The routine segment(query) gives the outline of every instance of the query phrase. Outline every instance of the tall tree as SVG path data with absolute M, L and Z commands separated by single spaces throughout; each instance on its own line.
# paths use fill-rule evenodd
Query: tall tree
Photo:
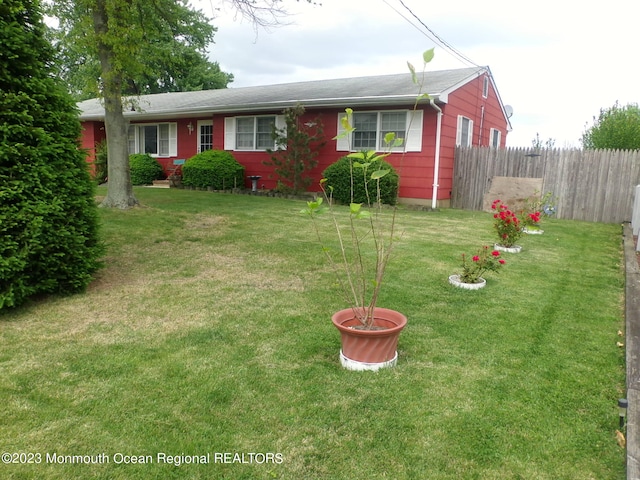
M 233 81 L 233 75 L 222 71 L 218 63 L 210 61 L 205 53 L 185 44 L 171 41 L 172 32 L 165 32 L 167 38 L 158 39 L 154 42 L 141 45 L 141 58 L 145 59 L 145 67 L 135 78 L 128 74 L 124 87 L 123 94 L 130 95 L 139 95 L 183 91 L 188 91 L 225 88 Z M 77 42 L 70 42 L 65 28 L 51 28 L 50 33 L 53 42 L 58 49 L 58 62 L 61 68 L 61 76 L 78 102 L 99 96 L 98 83 L 101 76 L 101 66 L 97 57 L 89 54 L 85 48 L 79 48 Z M 153 51 L 157 49 L 157 44 L 161 44 L 166 53 L 159 56 Z M 56 10 L 55 5 L 51 10 Z
M 138 203 L 133 193 L 129 171 L 128 154 L 127 122 L 123 114 L 123 96 L 137 81 L 174 54 L 182 48 L 203 54 L 208 44 L 212 42 L 215 30 L 203 13 L 192 9 L 186 0 L 49 0 L 51 6 L 50 13 L 57 18 L 63 34 L 60 38 L 64 51 L 79 61 L 98 61 L 100 74 L 96 81 L 95 91 L 102 97 L 105 108 L 105 126 L 109 158 L 108 169 L 108 193 L 101 206 L 109 207 L 128 208 Z M 285 12 L 281 6 L 282 0 L 227 0 L 257 27 L 278 25 Z
M 101 205 L 107 207 L 128 208 L 138 203 L 133 193 L 128 164 L 128 124 L 123 114 L 124 103 L 123 96 L 137 80 L 143 78 L 177 52 L 186 51 L 204 54 L 207 45 L 212 42 L 215 29 L 201 12 L 192 10 L 185 0 L 56 0 L 51 9 L 52 14 L 58 18 L 60 28 L 65 34 L 61 39 L 63 48 L 78 58 L 85 58 L 88 63 L 98 60 L 100 76 L 94 79 L 96 90 L 103 99 L 105 108 L 105 123 L 108 157 L 108 193 Z
M 587 128 L 583 135 L 581 141 L 584 149 L 620 149 L 631 150 L 640 149 L 640 107 L 636 104 L 628 104 L 621 107 L 617 101 L 613 106 L 607 109 L 601 109 L 598 118 L 594 117 L 592 126 Z
M 98 235 L 98 218 L 93 189 L 84 154 L 79 148 L 78 140 L 81 132 L 76 105 L 50 64 L 54 52 L 44 36 L 45 29 L 38 0 L 1 0 L 0 5 L 0 308 L 19 305 L 32 295 L 44 293 L 71 293 L 85 288 L 100 263 L 102 248 Z

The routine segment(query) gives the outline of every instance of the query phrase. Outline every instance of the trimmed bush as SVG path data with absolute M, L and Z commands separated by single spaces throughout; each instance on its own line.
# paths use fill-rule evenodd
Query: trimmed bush
M 18 306 L 33 295 L 53 293 L 65 294 L 81 291 L 89 284 L 95 271 L 99 268 L 103 247 L 98 235 L 98 213 L 94 195 L 94 185 L 90 177 L 85 155 L 79 144 L 81 128 L 75 103 L 51 67 L 55 53 L 45 37 L 45 28 L 37 1 L 6 0 L 0 6 L 0 84 L 0 309 Z
M 348 205 L 351 201 L 351 182 L 350 178 L 351 172 L 351 163 L 355 160 L 346 156 L 340 159 L 326 168 L 322 176 L 327 179 L 327 184 L 333 188 L 333 198 L 339 202 Z M 399 176 L 393 167 L 387 162 L 383 160 L 379 160 L 370 164 L 367 169 L 367 172 L 369 196 L 372 202 L 376 199 L 376 180 L 370 180 L 371 173 L 381 169 L 391 169 L 390 173 L 380 179 L 381 199 L 383 203 L 393 205 L 396 203 L 397 199 Z M 353 183 L 354 195 L 353 202 L 367 204 L 367 199 L 365 189 L 364 175 L 362 168 L 353 168 L 353 175 L 354 179 Z
M 233 156 L 230 152 L 218 150 L 208 150 L 194 156 L 186 161 L 182 168 L 182 181 L 183 185 L 203 188 L 211 187 L 215 190 L 220 190 L 236 188 L 244 186 L 244 175 L 245 169 Z
M 157 160 L 147 154 L 133 154 L 129 156 L 131 180 L 133 185 L 148 185 L 152 183 L 163 176 L 163 171 L 162 167 Z

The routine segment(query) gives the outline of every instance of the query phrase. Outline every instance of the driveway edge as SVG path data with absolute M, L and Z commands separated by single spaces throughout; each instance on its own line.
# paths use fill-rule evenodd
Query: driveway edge
M 640 268 L 636 257 L 635 244 L 631 225 L 627 223 L 623 227 L 623 232 L 625 259 L 625 275 L 626 279 L 625 290 L 626 370 L 626 382 L 628 406 L 627 417 L 626 445 L 627 451 L 627 480 L 640 480 L 640 371 L 638 367 L 638 361 L 640 345 Z

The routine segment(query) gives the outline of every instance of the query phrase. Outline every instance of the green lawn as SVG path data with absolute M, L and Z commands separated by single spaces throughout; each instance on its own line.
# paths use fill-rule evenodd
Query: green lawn
M 480 291 L 466 291 L 449 286 L 447 276 L 459 270 L 459 255 L 494 241 L 489 213 L 446 210 L 431 212 L 400 210 L 399 222 L 404 235 L 395 252 L 379 305 L 404 312 L 410 320 L 400 339 L 398 367 L 374 373 L 344 371 L 339 364 L 339 336 L 329 317 L 343 306 L 308 219 L 300 215 L 301 201 L 192 191 L 140 188 L 135 191 L 144 206 L 130 211 L 101 211 L 108 252 L 106 265 L 85 294 L 62 298 L 43 298 L 0 316 L 0 451 L 32 453 L 33 464 L 0 464 L 0 478 L 21 479 L 437 479 L 624 479 L 625 451 L 616 444 L 617 399 L 624 395 L 624 351 L 616 346 L 623 324 L 624 280 L 620 226 L 547 219 L 544 234 L 524 237 L 520 254 L 504 254 L 508 264 Z M 54 455 L 94 455 L 95 464 L 52 463 Z M 209 454 L 210 464 L 187 464 L 188 459 Z

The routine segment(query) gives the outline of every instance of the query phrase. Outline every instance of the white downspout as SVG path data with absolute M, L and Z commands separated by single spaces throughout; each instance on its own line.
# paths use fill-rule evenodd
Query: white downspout
M 433 108 L 437 110 L 436 142 L 435 145 L 434 172 L 434 176 L 432 198 L 432 209 L 437 208 L 437 196 L 438 192 L 440 153 L 441 131 L 442 116 L 443 114 L 442 109 L 436 105 L 433 99 L 430 99 L 430 103 Z

